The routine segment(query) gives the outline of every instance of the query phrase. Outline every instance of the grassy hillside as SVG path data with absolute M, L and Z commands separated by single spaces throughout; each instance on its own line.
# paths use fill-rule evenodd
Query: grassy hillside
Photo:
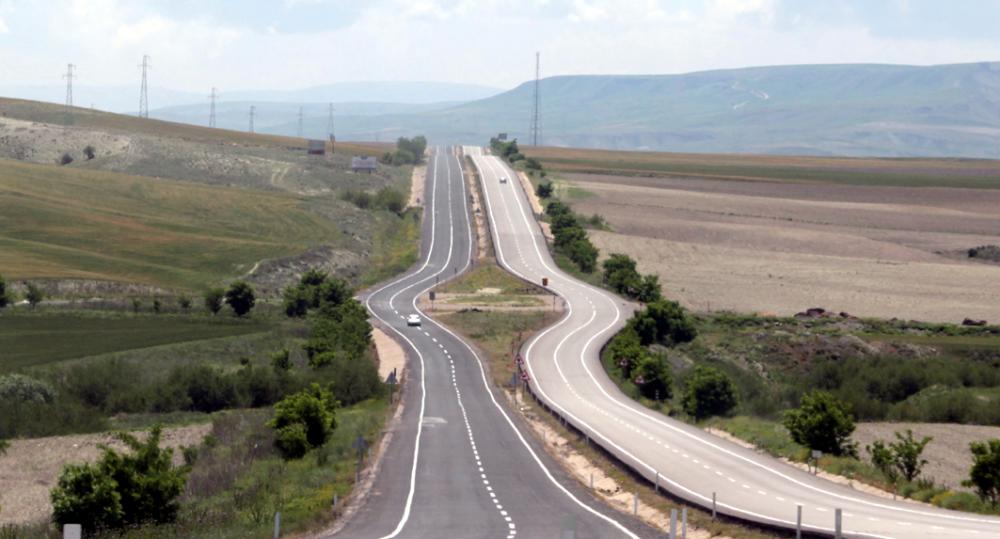
M 659 176 L 778 181 L 817 182 L 857 185 L 874 185 L 928 187 L 1000 188 L 1000 161 L 963 159 L 885 159 L 719 154 L 696 154 L 576 149 L 545 147 L 523 147 L 525 155 L 539 159 L 547 169 L 564 172 L 634 176 Z
M 884 65 L 838 65 L 763 67 L 672 75 L 598 76 L 562 76 L 543 79 L 540 86 L 542 135 L 545 145 L 687 152 L 725 152 L 804 155 L 1000 157 L 1000 149 L 995 142 L 1000 129 L 1000 63 L 976 63 L 924 67 Z M 338 123 L 340 133 L 382 133 L 385 138 L 394 133 L 421 130 L 438 142 L 479 142 L 500 131 L 527 141 L 531 115 L 533 83 L 526 83 L 506 93 L 446 110 L 420 114 L 345 118 Z
M 335 223 L 304 208 L 305 198 L 287 194 L 201 185 L 179 181 L 166 181 L 99 171 L 72 169 L 0 160 L 0 251 L 0 273 L 10 279 L 33 278 L 76 278 L 133 282 L 170 287 L 197 289 L 243 272 L 260 259 L 294 255 L 318 244 L 337 243 L 342 233 Z

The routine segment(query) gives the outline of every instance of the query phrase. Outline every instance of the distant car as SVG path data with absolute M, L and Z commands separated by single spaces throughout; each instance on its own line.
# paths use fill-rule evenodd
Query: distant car
M 500 177 L 500 183 L 503 184 L 507 183 L 507 177 Z
M 415 314 L 410 314 L 406 320 L 408 326 L 421 326 L 421 319 L 419 315 Z

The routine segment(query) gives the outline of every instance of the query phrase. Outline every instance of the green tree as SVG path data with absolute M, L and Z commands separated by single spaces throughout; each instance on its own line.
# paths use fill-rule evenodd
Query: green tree
M 271 364 L 275 371 L 284 372 L 291 370 L 292 366 L 290 355 L 290 351 L 286 348 L 276 352 L 271 355 Z
M 686 382 L 684 394 L 682 398 L 682 406 L 686 413 L 697 420 L 701 420 L 713 416 L 725 415 L 736 407 L 738 400 L 735 386 L 728 376 L 714 368 L 698 364 Z
M 973 456 L 973 465 L 970 470 L 969 480 L 963 481 L 963 485 L 975 489 L 980 499 L 990 504 L 995 510 L 1000 504 L 1000 439 L 992 439 L 990 440 L 970 443 L 970 450 Z
M 0 309 L 6 307 L 11 301 L 10 293 L 7 288 L 6 280 L 0 274 Z
M 850 442 L 850 437 L 855 429 L 855 421 L 848 405 L 838 400 L 831 393 L 815 390 L 803 396 L 798 409 L 786 411 L 782 422 L 790 433 L 794 441 L 811 449 L 839 456 L 856 454 L 856 448 Z
M 891 482 L 895 483 L 898 479 L 898 474 L 896 457 L 892 449 L 885 444 L 882 440 L 876 440 L 870 445 L 866 446 L 866 452 L 869 454 L 872 464 L 884 474 Z
M 33 283 L 28 283 L 27 290 L 25 298 L 29 303 L 32 308 L 35 308 L 38 304 L 42 302 L 44 298 L 44 293 L 38 286 Z
M 88 145 L 84 148 L 83 152 L 87 160 L 93 160 L 96 156 L 96 150 L 93 145 Z
M 276 446 L 286 459 L 294 459 L 301 458 L 309 448 L 323 445 L 336 427 L 335 410 L 337 404 L 330 392 L 313 383 L 310 387 L 299 392 L 286 397 L 275 405 L 275 415 L 267 424 L 276 431 Z
M 386 185 L 375 194 L 374 202 L 376 207 L 399 214 L 405 209 L 406 203 L 406 198 L 402 192 Z
M 162 309 L 162 302 L 160 298 L 156 297 L 154 297 L 152 306 L 153 312 L 157 314 L 161 313 Z
M 658 276 L 654 274 L 649 274 L 641 277 L 635 299 L 644 303 L 650 303 L 662 300 L 662 291 Z M 693 328 L 693 325 L 689 327 Z M 693 340 L 693 331 L 692 338 Z
M 249 313 L 255 304 L 255 294 L 253 289 L 249 284 L 244 281 L 236 281 L 230 285 L 225 294 L 226 301 L 230 306 L 238 317 L 242 317 Z
M 192 301 L 190 297 L 185 295 L 183 295 L 177 298 L 179 308 L 184 312 L 188 312 L 192 305 Z
M 650 302 L 645 309 L 635 315 L 632 322 L 638 333 L 644 345 L 660 342 L 666 344 L 679 344 L 692 341 L 697 337 L 697 331 L 694 322 L 683 307 L 679 303 L 663 299 L 656 301 Z
M 129 453 L 120 453 L 106 446 L 102 446 L 103 453 L 100 461 L 94 464 L 67 466 L 61 475 L 58 484 L 50 493 L 53 509 L 53 521 L 58 524 L 79 523 L 88 529 L 132 526 L 148 522 L 159 524 L 175 521 L 179 508 L 178 498 L 185 487 L 187 469 L 174 467 L 172 463 L 173 449 L 160 447 L 162 431 L 161 426 L 154 426 L 145 440 L 140 442 L 135 436 L 127 433 L 119 433 L 115 436 L 130 449 Z
M 214 315 L 218 314 L 222 307 L 225 295 L 225 291 L 221 288 L 212 288 L 205 292 L 204 297 L 204 303 L 207 309 Z
M 633 381 L 644 397 L 658 401 L 669 400 L 672 396 L 672 378 L 668 361 L 664 355 L 646 353 L 639 360 L 634 372 L 635 376 Z
M 554 189 L 552 182 L 540 182 L 536 188 L 536 195 L 540 198 L 549 198 L 553 195 Z
M 609 286 L 612 290 L 629 295 L 638 287 L 638 283 L 640 276 L 636 268 L 636 262 L 629 255 L 618 253 L 613 253 L 602 263 L 603 273 L 602 280 L 605 285 Z
M 399 166 L 416 163 L 416 156 L 411 151 L 403 149 L 398 149 L 392 154 L 391 163 L 394 166 Z
M 905 435 L 900 432 L 895 432 L 896 442 L 891 443 L 891 448 L 895 458 L 895 464 L 899 472 L 906 481 L 913 481 L 920 476 L 923 467 L 928 461 L 921 458 L 924 448 L 934 439 L 931 437 L 925 437 L 918 441 L 914 439 L 912 430 L 908 429 Z
M 291 285 L 285 288 L 283 294 L 284 310 L 287 317 L 294 318 L 301 318 L 306 316 L 310 307 L 312 306 L 313 298 L 313 294 L 301 285 Z
M 624 379 L 631 379 L 633 370 L 642 358 L 648 353 L 642 345 L 637 334 L 631 327 L 627 327 L 612 339 L 608 346 L 608 353 L 614 365 Z
M 576 241 L 571 244 L 568 249 L 570 258 L 576 263 L 582 272 L 587 273 L 591 273 L 596 269 L 599 252 L 593 244 L 588 239 L 584 238 Z

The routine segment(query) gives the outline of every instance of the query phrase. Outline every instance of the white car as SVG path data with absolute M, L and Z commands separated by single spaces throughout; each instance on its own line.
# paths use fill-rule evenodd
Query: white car
M 507 177 L 500 177 L 500 183 L 503 184 L 507 183 Z
M 419 315 L 415 314 L 411 314 L 406 318 L 406 322 L 408 326 L 421 326 L 421 319 Z

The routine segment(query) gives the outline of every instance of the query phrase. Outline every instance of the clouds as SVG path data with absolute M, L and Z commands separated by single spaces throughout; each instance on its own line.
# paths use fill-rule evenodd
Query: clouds
M 544 75 L 579 73 L 672 73 L 753 65 L 848 62 L 943 63 L 1000 58 L 1000 42 L 989 33 L 969 35 L 960 27 L 1000 16 L 1000 6 L 965 14 L 953 5 L 948 11 L 950 29 L 937 24 L 937 1 L 897 0 L 877 8 L 859 0 L 841 0 L 829 3 L 806 3 L 783 0 L 479 0 L 217 0 L 201 10 L 197 1 L 51 0 L 45 4 L 0 2 L 0 56 L 0 70 L 11 83 L 47 84 L 69 60 L 79 65 L 84 84 L 131 84 L 137 76 L 135 65 L 143 53 L 152 55 L 154 84 L 201 92 L 214 85 L 224 89 L 301 87 L 348 80 L 448 80 L 510 87 L 533 76 L 533 51 L 542 51 Z

